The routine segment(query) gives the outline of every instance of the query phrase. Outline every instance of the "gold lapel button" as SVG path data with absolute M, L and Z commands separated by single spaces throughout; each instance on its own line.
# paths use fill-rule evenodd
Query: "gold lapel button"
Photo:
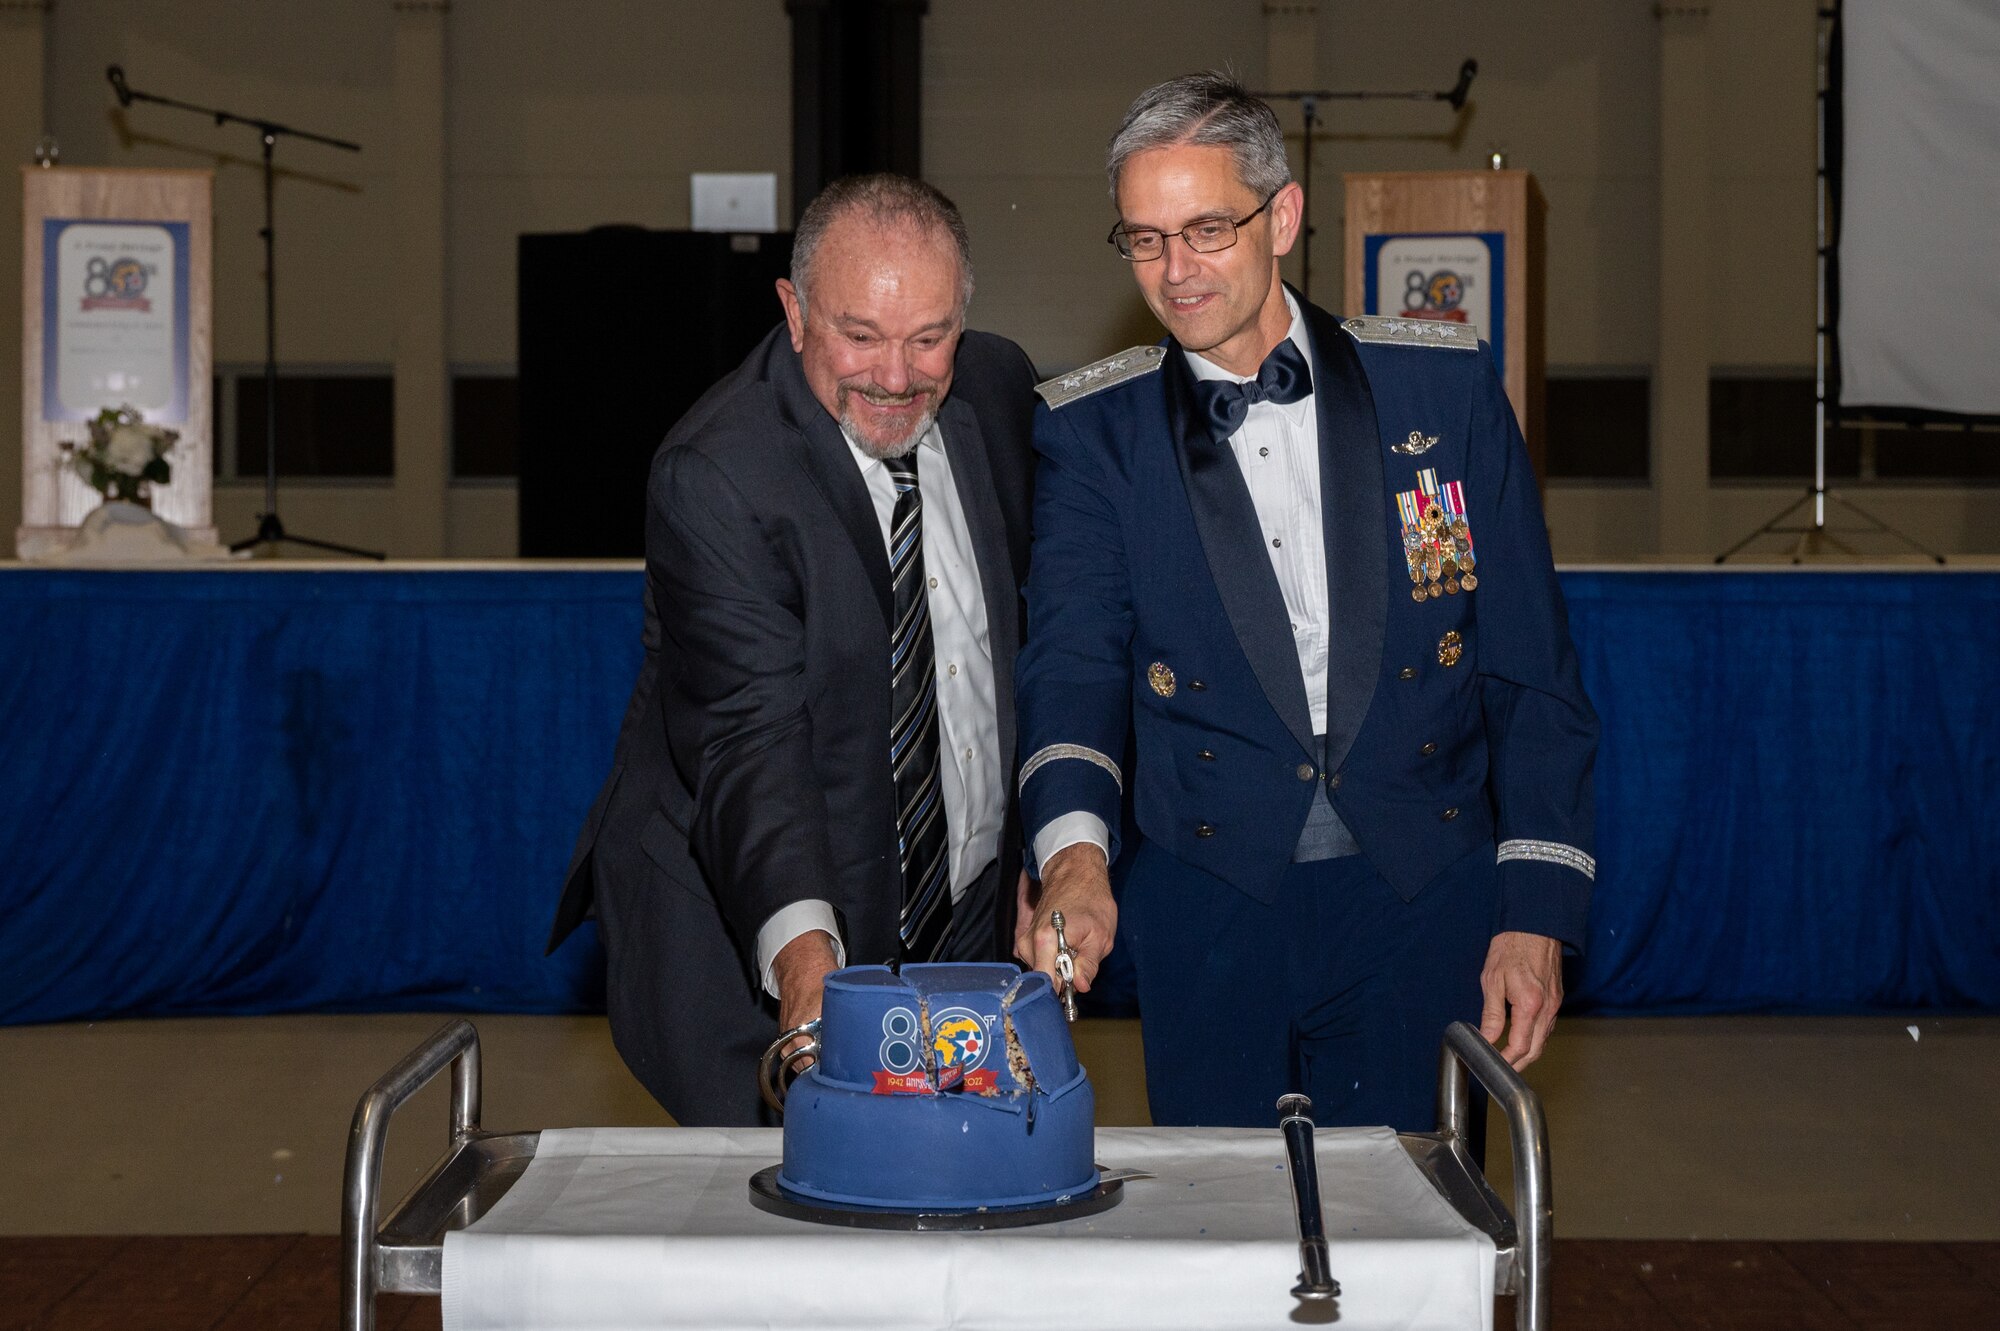
M 1176 693 L 1176 680 L 1173 672 L 1165 663 L 1156 661 L 1148 667 L 1148 682 L 1155 693 L 1164 698 L 1171 698 Z
M 1448 631 L 1440 638 L 1437 649 L 1438 660 L 1441 665 L 1448 668 L 1456 665 L 1462 657 L 1463 649 L 1462 636 L 1455 630 Z

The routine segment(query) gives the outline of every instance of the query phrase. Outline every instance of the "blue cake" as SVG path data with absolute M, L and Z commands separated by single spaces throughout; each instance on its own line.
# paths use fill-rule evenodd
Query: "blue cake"
M 1093 1148 L 1094 1096 L 1048 976 L 1006 964 L 912 964 L 897 973 L 883 966 L 848 967 L 827 977 L 818 1061 L 793 1083 L 785 1099 L 781 1188 L 798 1196 L 837 1205 L 935 1211 L 1040 1205 L 1091 1192 L 1099 1183 Z

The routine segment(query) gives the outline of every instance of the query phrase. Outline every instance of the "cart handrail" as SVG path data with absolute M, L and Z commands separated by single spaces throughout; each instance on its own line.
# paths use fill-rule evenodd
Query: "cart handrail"
M 342 1201 L 342 1331 L 373 1331 L 377 1277 L 377 1208 L 386 1135 L 391 1116 L 448 1065 L 453 1073 L 449 1149 L 456 1150 L 481 1130 L 481 1065 L 478 1033 L 469 1020 L 452 1018 L 367 1090 L 357 1104 L 348 1139 Z
M 1468 1069 L 1505 1113 L 1510 1128 L 1514 1186 L 1513 1209 L 1518 1236 L 1517 1331 L 1544 1331 L 1550 1324 L 1550 1272 L 1553 1236 L 1550 1152 L 1545 1115 L 1538 1094 L 1477 1030 L 1463 1021 L 1448 1026 L 1442 1046 L 1438 1099 L 1438 1131 L 1448 1139 L 1466 1140 L 1469 1127 L 1470 1099 L 1467 1078 Z

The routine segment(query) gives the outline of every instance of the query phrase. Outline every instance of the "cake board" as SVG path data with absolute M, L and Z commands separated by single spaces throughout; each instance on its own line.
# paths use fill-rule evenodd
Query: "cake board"
M 1015 1206 L 981 1207 L 970 1210 L 929 1210 L 835 1205 L 792 1193 L 777 1180 L 781 1166 L 771 1165 L 757 1171 L 749 1180 L 749 1203 L 764 1212 L 810 1223 L 850 1228 L 910 1232 L 972 1232 L 1023 1227 L 1079 1219 L 1109 1210 L 1122 1199 L 1123 1177 L 1104 1178 L 1088 1192 L 1056 1202 Z

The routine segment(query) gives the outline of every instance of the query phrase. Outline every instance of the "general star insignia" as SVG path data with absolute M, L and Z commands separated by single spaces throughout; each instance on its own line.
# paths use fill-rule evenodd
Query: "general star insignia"
M 1154 345 L 1135 347 L 1038 384 L 1036 390 L 1053 409 L 1159 369 L 1164 355 L 1163 347 Z

